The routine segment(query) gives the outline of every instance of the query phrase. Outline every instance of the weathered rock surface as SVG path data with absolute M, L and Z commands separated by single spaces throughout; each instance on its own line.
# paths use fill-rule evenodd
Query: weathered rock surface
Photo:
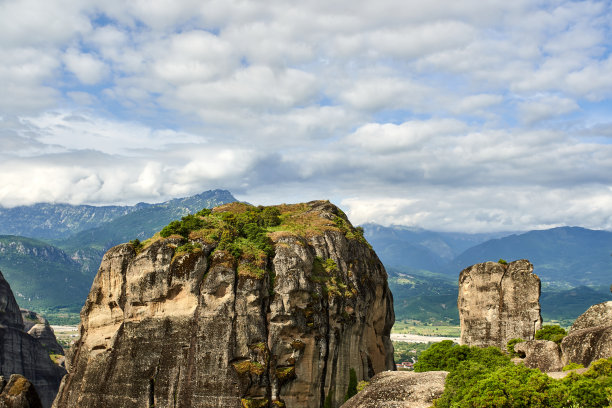
M 24 377 L 18 374 L 12 374 L 7 385 L 3 377 L 0 377 L 0 408 L 42 408 L 42 403 L 32 383 Z
M 42 402 L 43 407 L 50 407 L 57 392 L 62 378 L 66 371 L 52 362 L 47 352 L 42 346 L 38 340 L 32 337 L 25 332 L 21 313 L 8 283 L 0 272 L 0 374 L 6 378 L 14 374 L 21 374 L 33 384 Z
M 459 286 L 458 307 L 460 316 L 461 330 L 460 342 L 467 345 L 484 347 L 489 346 L 495 346 L 505 350 L 507 342 L 514 338 L 521 338 L 527 340 L 534 340 L 535 332 L 541 328 L 542 322 L 539 303 L 540 289 L 540 280 L 533 272 L 533 265 L 528 260 L 519 260 L 506 264 L 488 262 L 474 265 L 467 268 L 462 271 L 459 278 Z
M 24 323 L 24 330 L 33 337 L 39 340 L 39 341 L 48 352 L 55 354 L 64 355 L 64 350 L 58 342 L 54 332 L 49 323 L 44 317 L 35 312 L 25 309 L 21 309 L 22 318 Z
M 570 332 L 590 328 L 601 326 L 608 326 L 612 325 L 612 301 L 609 301 L 591 306 L 587 311 L 578 317 L 570 328 Z
M 532 340 L 524 342 L 518 343 L 514 346 L 514 350 L 518 353 L 522 353 L 526 356 L 522 361 L 523 364 L 529 368 L 536 368 L 543 372 L 550 372 L 562 370 L 563 364 L 559 347 L 556 343 L 546 340 Z
M 577 318 L 575 322 L 570 329 L 569 333 L 562 341 L 561 346 L 564 364 L 571 362 L 581 364 L 587 367 L 593 362 L 601 358 L 605 358 L 612 357 L 612 301 L 608 301 L 591 307 L 583 314 Z
M 293 206 L 278 206 L 288 227 L 279 226 L 269 235 L 274 243 L 274 255 L 262 260 L 256 269 L 244 253 L 237 259 L 227 250 L 221 249 L 217 238 L 231 236 L 227 230 L 215 232 L 217 241 L 201 238 L 206 231 L 190 234 L 189 242 L 201 244 L 201 250 L 179 254 L 177 247 L 185 241 L 175 236 L 155 240 L 137 254 L 131 244 L 119 245 L 106 252 L 81 315 L 80 338 L 70 356 L 69 373 L 64 380 L 54 407 L 185 407 L 246 407 L 280 406 L 271 403 L 284 401 L 287 407 L 322 407 L 326 396 L 332 393 L 335 407 L 341 404 L 348 385 L 350 368 L 354 369 L 359 380 L 368 379 L 379 372 L 394 368 L 393 349 L 389 336 L 394 320 L 391 294 L 387 285 L 387 275 L 377 256 L 337 208 L 328 202 L 319 201 Z M 233 204 L 216 209 L 204 222 L 218 226 L 224 212 L 245 211 L 246 205 Z
M 20 311 L 22 316 L 22 320 L 24 325 L 24 331 L 28 332 L 32 327 L 38 324 L 44 324 L 48 322 L 44 317 L 33 311 L 21 308 Z
M 374 376 L 367 387 L 345 403 L 341 408 L 427 408 L 431 406 L 434 399 L 439 398 L 444 391 L 445 381 L 448 372 L 444 371 L 415 372 L 405 371 L 385 371 Z

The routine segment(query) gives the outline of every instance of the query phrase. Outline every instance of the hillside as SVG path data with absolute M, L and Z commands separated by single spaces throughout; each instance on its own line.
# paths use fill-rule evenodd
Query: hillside
M 39 311 L 49 309 L 58 310 L 63 309 L 74 313 L 79 311 L 91 285 L 91 278 L 82 275 L 80 265 L 69 257 L 65 252 L 44 242 L 29 238 L 5 235 L 0 237 L 0 269 L 11 286 L 19 305 L 24 308 Z
M 498 233 L 476 234 L 441 232 L 436 232 L 418 228 L 394 225 L 387 227 L 372 223 L 363 224 L 364 235 L 375 249 L 380 258 L 386 266 L 407 267 L 432 271 L 438 271 L 443 270 L 445 266 L 457 256 L 469 248 L 491 239 L 510 234 L 505 232 Z
M 536 274 L 541 278 L 544 291 L 573 288 L 584 285 L 589 286 L 610 285 L 612 273 L 612 232 L 586 229 L 577 227 L 560 227 L 553 229 L 529 232 L 486 241 L 467 250 L 453 260 L 444 270 L 449 276 L 454 276 L 464 268 L 476 263 L 488 261 L 496 261 L 501 258 L 509 261 L 517 259 L 529 259 L 534 266 Z
M 41 239 L 62 239 L 89 228 L 94 228 L 119 217 L 147 206 L 147 204 L 139 204 L 135 206 L 98 206 L 39 203 L 29 206 L 22 206 L 11 208 L 0 208 L 0 234 L 24 236 Z
M 66 239 L 54 241 L 57 246 L 61 248 L 82 265 L 83 273 L 92 276 L 97 270 L 103 255 L 108 249 L 118 244 L 127 242 L 133 239 L 146 239 L 171 221 L 182 217 L 190 213 L 194 213 L 204 208 L 209 208 L 236 201 L 232 194 L 225 190 L 212 190 L 193 196 L 171 200 L 163 203 L 143 206 L 127 214 L 116 218 L 97 227 L 80 232 Z

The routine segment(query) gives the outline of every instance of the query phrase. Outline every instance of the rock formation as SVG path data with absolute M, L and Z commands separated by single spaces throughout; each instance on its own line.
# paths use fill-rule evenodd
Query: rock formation
M 18 374 L 12 374 L 7 385 L 4 377 L 0 377 L 0 408 L 42 408 L 42 403 L 34 387 L 30 381 L 24 377 Z
M 449 373 L 445 371 L 414 372 L 404 371 L 385 371 L 374 376 L 367 387 L 345 403 L 341 408 L 427 408 L 432 406 L 433 400 L 440 397 L 444 390 L 446 377 Z
M 35 312 L 24 309 L 21 309 L 21 312 L 24 324 L 24 330 L 30 335 L 38 340 L 49 353 L 55 354 L 64 355 L 64 351 L 62 347 L 58 342 L 53 330 L 46 319 Z
M 522 363 L 529 368 L 536 368 L 543 372 L 548 372 L 561 371 L 564 365 L 563 364 L 559 347 L 555 342 L 544 340 L 532 340 L 524 342 L 518 343 L 513 347 L 516 352 L 526 356 L 522 361 Z
M 506 264 L 489 262 L 473 265 L 460 272 L 459 283 L 458 308 L 460 316 L 461 332 L 460 343 L 475 346 L 495 346 L 505 350 L 507 342 L 514 338 L 521 338 L 527 340 L 534 340 L 535 332 L 541 328 L 542 322 L 539 303 L 540 289 L 540 280 L 533 272 L 533 265 L 528 260 L 519 260 Z
M 52 362 L 47 351 L 42 346 L 38 340 L 32 337 L 25 332 L 21 313 L 8 283 L 0 272 L 0 374 L 6 378 L 14 374 L 21 374 L 33 384 L 42 402 L 43 407 L 50 407 L 57 392 L 62 378 L 66 371 Z
M 393 349 L 389 336 L 394 320 L 391 295 L 383 266 L 358 229 L 353 228 L 340 210 L 326 201 L 261 208 L 235 202 L 171 224 L 141 246 L 136 243 L 119 245 L 106 252 L 81 315 L 80 337 L 69 356 L 69 373 L 64 380 L 54 407 L 207 407 L 322 407 L 327 397 L 336 408 L 342 403 L 348 386 L 350 368 L 354 369 L 359 380 L 367 380 L 379 372 L 394 368 Z
M 561 345 L 564 365 L 570 362 L 581 364 L 587 368 L 593 361 L 603 358 L 612 357 L 612 301 L 602 303 L 592 306 L 585 313 L 578 317 L 570 329 L 569 334 L 562 340 Z

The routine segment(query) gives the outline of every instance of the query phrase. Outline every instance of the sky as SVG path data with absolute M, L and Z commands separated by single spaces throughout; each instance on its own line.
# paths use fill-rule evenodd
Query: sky
M 0 206 L 9 207 L 44 202 L 103 205 L 163 201 L 217 188 L 230 190 L 238 199 L 261 205 L 329 199 L 347 212 L 354 225 L 367 222 L 413 226 L 442 231 L 482 232 L 542 229 L 565 225 L 612 230 L 612 6 L 609 1 L 469 0 L 456 1 L 420 0 L 255 1 L 243 0 L 0 0 Z

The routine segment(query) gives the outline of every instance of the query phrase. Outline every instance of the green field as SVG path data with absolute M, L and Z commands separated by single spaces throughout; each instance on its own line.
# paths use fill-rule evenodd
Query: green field
M 411 334 L 426 336 L 458 337 L 460 334 L 460 326 L 456 325 L 432 324 L 422 323 L 418 321 L 410 320 L 402 320 L 400 321 L 396 321 L 392 329 L 392 333 Z

